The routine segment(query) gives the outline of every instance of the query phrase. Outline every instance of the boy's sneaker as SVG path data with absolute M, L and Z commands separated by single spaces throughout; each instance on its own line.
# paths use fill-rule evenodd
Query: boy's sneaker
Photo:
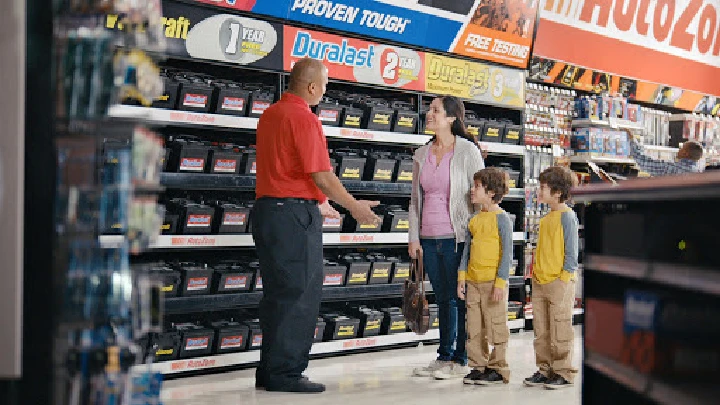
M 482 376 L 477 382 L 477 384 L 482 385 L 490 385 L 501 384 L 505 383 L 503 377 L 495 370 L 491 369 L 487 369 L 485 373 Z
M 451 379 L 462 378 L 468 373 L 469 369 L 468 367 L 454 362 L 449 363 L 451 364 L 445 366 L 438 370 L 433 374 L 435 379 L 442 380 L 447 380 Z
M 527 386 L 535 387 L 540 386 L 544 386 L 549 380 L 548 378 L 538 371 L 530 377 L 524 380 L 524 384 Z
M 571 387 L 573 384 L 569 382 L 561 376 L 557 375 L 547 381 L 544 386 L 546 389 L 555 390 Z
M 413 374 L 414 376 L 423 377 L 429 377 L 433 376 L 436 371 L 450 364 L 450 361 L 434 360 L 428 366 L 424 367 L 419 367 L 414 369 Z
M 483 377 L 484 373 L 476 369 L 472 369 L 471 372 L 464 377 L 463 382 L 464 384 L 473 385 L 479 384 L 478 383 L 478 381 Z

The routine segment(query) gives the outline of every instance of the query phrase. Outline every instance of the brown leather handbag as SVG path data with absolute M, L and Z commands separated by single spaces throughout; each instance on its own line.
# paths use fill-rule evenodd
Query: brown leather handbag
M 422 254 L 418 251 L 415 259 L 412 259 L 410 267 L 410 278 L 404 282 L 403 301 L 402 312 L 405 318 L 406 323 L 410 330 L 420 335 L 424 335 L 429 330 L 430 324 L 430 320 L 429 305 L 426 296 L 424 278 L 424 272 Z

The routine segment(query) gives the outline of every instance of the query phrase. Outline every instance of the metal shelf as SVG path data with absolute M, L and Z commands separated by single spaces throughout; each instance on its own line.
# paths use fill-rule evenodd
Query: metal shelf
M 620 119 L 611 119 L 606 120 L 590 119 L 579 119 L 573 120 L 572 125 L 574 128 L 597 127 L 606 127 L 616 129 L 645 130 L 644 126 L 638 123 L 626 120 Z
M 679 264 L 652 262 L 642 260 L 599 255 L 587 255 L 585 262 L 586 270 L 603 272 L 620 276 L 662 284 L 674 288 L 681 288 L 693 292 L 700 292 L 713 295 L 720 296 L 720 273 L 712 269 Z
M 570 162 L 575 163 L 585 163 L 589 162 L 600 163 L 605 163 L 628 164 L 635 164 L 634 160 L 630 158 L 613 157 L 603 156 L 596 156 L 590 155 L 586 156 L 582 155 L 578 155 L 570 157 Z
M 510 200 L 525 199 L 525 190 L 522 188 L 511 188 L 509 192 L 503 199 L 506 200 Z
M 600 354 L 588 350 L 585 361 L 586 365 L 616 382 L 662 405 L 673 405 L 677 404 L 690 405 L 696 405 L 716 403 L 720 391 L 715 383 L 678 383 L 672 384 L 641 373 L 627 366 Z
M 255 307 L 259 304 L 262 297 L 262 292 L 249 292 L 245 293 L 203 295 L 199 296 L 175 297 L 165 299 L 165 312 L 171 314 L 180 314 L 202 312 L 210 310 L 222 310 L 246 307 Z M 322 298 L 323 302 L 365 299 L 370 299 L 401 296 L 405 284 L 390 284 L 359 285 L 338 287 L 323 287 Z M 430 283 L 426 282 L 426 291 L 433 292 Z
M 251 351 L 229 354 L 202 357 L 134 366 L 132 371 L 148 371 L 159 372 L 163 374 L 174 374 L 253 364 L 260 361 L 260 350 Z M 318 343 L 313 344 L 310 354 L 315 356 L 335 353 L 339 353 L 357 350 L 365 350 L 426 341 L 434 341 L 439 339 L 439 329 L 429 330 L 425 335 L 420 335 L 410 332 L 364 338 L 351 339 Z
M 582 308 L 574 308 L 572 312 L 573 316 L 583 315 L 584 313 L 584 309 Z M 524 320 L 531 320 L 534 318 L 532 314 L 528 314 L 524 316 Z
M 153 124 L 163 125 L 213 127 L 224 129 L 244 129 L 253 130 L 257 128 L 258 118 L 232 116 L 228 115 L 198 113 L 164 109 L 121 105 L 113 105 L 108 112 L 108 116 L 116 118 L 131 118 L 144 121 Z M 432 138 L 428 135 L 412 134 L 337 127 L 323 126 L 326 137 L 330 138 L 369 142 L 414 145 L 418 146 L 423 145 Z M 524 156 L 524 146 L 498 143 L 492 143 L 480 142 L 491 153 Z

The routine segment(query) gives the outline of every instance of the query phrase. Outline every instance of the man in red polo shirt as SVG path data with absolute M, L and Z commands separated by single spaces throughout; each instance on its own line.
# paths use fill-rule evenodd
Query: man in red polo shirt
M 295 64 L 289 78 L 289 88 L 278 102 L 266 110 L 260 118 L 257 131 L 257 169 L 256 202 L 253 213 L 253 235 L 262 273 L 264 289 L 260 309 L 260 319 L 263 332 L 263 340 L 260 364 L 256 372 L 256 386 L 271 391 L 302 392 L 324 392 L 324 385 L 311 382 L 301 374 L 307 367 L 319 311 L 323 280 L 322 216 L 336 216 L 340 215 L 327 203 L 328 197 L 349 210 L 350 214 L 360 223 L 370 224 L 380 220 L 370 208 L 378 202 L 358 201 L 349 194 L 332 170 L 322 125 L 309 106 L 319 104 L 325 92 L 328 81 L 328 70 L 319 60 L 303 59 Z

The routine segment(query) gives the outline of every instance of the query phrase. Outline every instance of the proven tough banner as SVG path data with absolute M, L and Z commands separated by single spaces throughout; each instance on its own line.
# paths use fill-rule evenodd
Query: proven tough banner
M 720 3 L 716 0 L 540 0 L 541 20 L 535 45 L 534 55 L 613 74 L 705 94 L 720 95 Z
M 455 53 L 475 58 L 523 68 L 527 66 L 532 48 L 532 40 L 537 20 L 537 0 L 227 0 L 195 0 L 201 3 L 272 16 L 284 19 L 333 29 L 361 35 L 366 37 L 384 39 L 425 48 Z

